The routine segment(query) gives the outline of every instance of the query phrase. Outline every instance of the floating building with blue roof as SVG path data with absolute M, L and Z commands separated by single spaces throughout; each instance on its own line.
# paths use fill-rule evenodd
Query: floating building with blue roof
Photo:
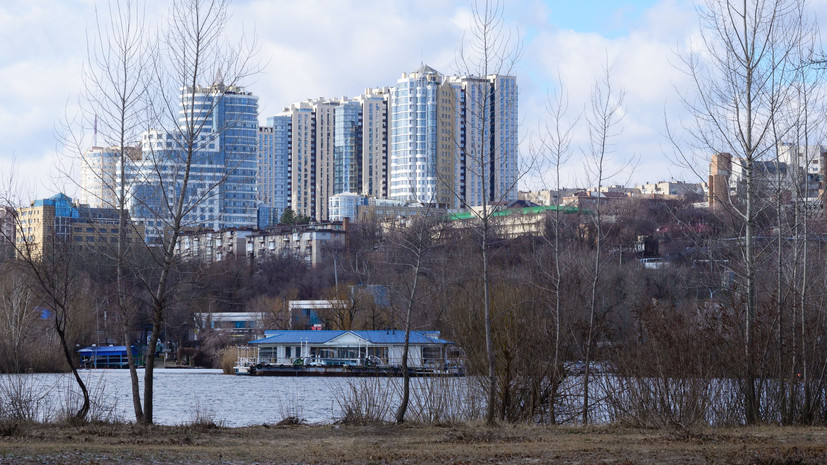
M 401 366 L 406 334 L 404 330 L 271 330 L 265 332 L 265 337 L 249 343 L 257 349 L 257 357 L 246 364 L 260 371 L 269 367 L 363 367 L 367 366 L 390 367 L 398 370 Z M 439 331 L 410 331 L 408 339 L 408 367 L 418 370 L 428 369 L 439 370 L 456 363 L 454 359 L 456 350 L 452 342 L 441 338 Z

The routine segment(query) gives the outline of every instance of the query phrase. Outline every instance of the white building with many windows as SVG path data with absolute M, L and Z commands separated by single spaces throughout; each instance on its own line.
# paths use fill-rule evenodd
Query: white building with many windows
M 441 205 L 450 208 L 463 208 L 482 205 L 484 194 L 488 203 L 517 200 L 518 123 L 517 88 L 515 76 L 492 75 L 483 77 L 471 76 L 444 76 L 429 66 L 424 65 L 416 71 L 402 75 L 393 91 L 390 106 L 390 184 L 389 195 L 391 199 Z

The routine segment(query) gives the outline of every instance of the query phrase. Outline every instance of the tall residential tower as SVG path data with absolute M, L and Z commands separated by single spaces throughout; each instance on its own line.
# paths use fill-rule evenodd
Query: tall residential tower
M 133 218 L 146 226 L 147 241 L 157 242 L 161 239 L 171 217 L 171 208 L 186 179 L 187 184 L 183 226 L 219 229 L 229 227 L 255 227 L 257 222 L 256 188 L 258 136 L 258 98 L 240 87 L 224 85 L 219 78 L 211 86 L 182 89 L 177 128 L 166 131 L 150 130 L 142 134 L 141 157 L 129 166 L 126 181 L 130 187 L 132 204 L 131 211 Z
M 484 77 L 464 76 L 445 77 L 431 67 L 423 65 L 420 69 L 402 76 L 393 92 L 391 101 L 390 198 L 444 206 L 450 208 L 464 208 L 481 205 L 485 194 L 487 202 L 509 201 L 517 199 L 517 120 L 518 116 L 516 78 L 512 76 L 492 75 Z

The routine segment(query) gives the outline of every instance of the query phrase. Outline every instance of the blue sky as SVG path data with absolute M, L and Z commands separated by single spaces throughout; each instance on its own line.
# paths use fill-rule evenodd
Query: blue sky
M 560 27 L 582 32 L 594 32 L 608 38 L 615 38 L 625 35 L 638 26 L 645 11 L 658 2 L 645 0 L 633 1 L 583 0 L 577 1 L 559 1 L 547 0 L 545 4 L 548 11 L 549 21 L 556 22 Z
M 505 25 L 521 37 L 524 52 L 515 70 L 520 88 L 521 152 L 526 155 L 544 119 L 543 106 L 549 92 L 557 91 L 556 76 L 560 76 L 574 114 L 585 108 L 595 79 L 608 60 L 614 82 L 625 91 L 623 130 L 615 142 L 615 163 L 637 157 L 644 168 L 618 177 L 614 183 L 653 182 L 672 178 L 698 181 L 692 174 L 675 167 L 665 156 L 664 115 L 676 121 L 684 117 L 673 89 L 687 86 L 686 78 L 673 64 L 697 33 L 698 23 L 691 0 L 597 1 L 505 0 Z M 456 52 L 471 19 L 468 0 L 303 0 L 235 0 L 227 35 L 254 34 L 267 68 L 247 84 L 247 88 L 259 96 L 261 121 L 292 103 L 306 98 L 355 96 L 368 87 L 393 85 L 402 73 L 416 69 L 422 61 L 447 74 L 455 70 Z M 82 87 L 81 70 L 86 48 L 86 29 L 92 25 L 94 8 L 106 4 L 96 0 L 3 0 L 0 4 L 0 177 L 5 183 L 13 167 L 22 202 L 61 191 L 76 195 L 76 156 L 58 143 L 61 121 L 76 110 L 74 102 Z M 564 176 L 566 186 L 585 185 L 580 149 L 587 135 L 582 123 L 575 132 L 573 155 Z M 163 17 L 166 0 L 147 1 L 150 22 Z M 541 188 L 545 180 L 534 172 L 520 188 Z M 811 5 L 815 11 L 825 11 L 826 0 L 812 0 Z

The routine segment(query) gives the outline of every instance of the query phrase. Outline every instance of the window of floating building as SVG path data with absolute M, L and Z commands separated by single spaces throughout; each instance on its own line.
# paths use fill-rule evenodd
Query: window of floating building
M 376 357 L 383 361 L 383 363 L 387 363 L 387 359 L 388 347 L 368 347 L 368 355 L 371 357 Z
M 440 347 L 436 346 L 422 346 L 422 358 L 423 364 L 427 364 L 437 362 L 442 360 L 442 352 Z
M 277 354 L 276 355 L 277 347 L 261 347 L 259 350 L 259 361 L 266 361 L 273 362 L 276 360 Z

